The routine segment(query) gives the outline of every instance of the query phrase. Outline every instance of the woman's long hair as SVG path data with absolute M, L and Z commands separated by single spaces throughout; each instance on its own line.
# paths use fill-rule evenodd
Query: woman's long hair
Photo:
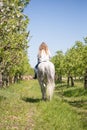
M 48 47 L 46 43 L 42 42 L 42 43 L 39 48 L 38 55 L 41 55 L 42 50 L 44 50 L 47 55 L 49 55 L 49 51 Z

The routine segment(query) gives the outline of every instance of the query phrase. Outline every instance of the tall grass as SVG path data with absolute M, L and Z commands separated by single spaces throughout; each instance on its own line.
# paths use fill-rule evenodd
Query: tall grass
M 39 85 L 37 81 L 38 80 L 32 80 L 28 81 L 24 81 L 18 84 L 13 85 L 8 88 L 4 89 L 0 89 L 0 130 L 86 130 L 87 128 L 87 91 L 83 89 L 82 84 L 76 85 L 75 87 L 71 88 L 67 88 L 67 86 L 63 85 L 61 86 L 60 84 L 56 86 L 53 99 L 51 102 L 45 101 L 47 102 L 42 101 L 41 98 L 41 94 Z

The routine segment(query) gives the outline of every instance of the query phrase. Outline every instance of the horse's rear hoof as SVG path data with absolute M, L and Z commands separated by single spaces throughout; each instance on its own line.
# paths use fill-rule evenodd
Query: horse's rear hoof
M 47 98 L 42 98 L 43 101 L 47 101 Z

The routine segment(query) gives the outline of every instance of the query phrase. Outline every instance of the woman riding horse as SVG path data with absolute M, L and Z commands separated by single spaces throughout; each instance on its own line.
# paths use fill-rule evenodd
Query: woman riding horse
M 37 57 L 38 61 L 37 66 L 36 64 L 34 71 L 35 69 L 35 74 L 34 79 L 38 78 L 37 77 L 37 72 L 39 63 L 49 61 L 51 57 L 51 54 L 48 47 L 46 43 L 42 42 L 42 44 L 40 45 Z
M 55 75 L 55 68 L 53 63 L 49 61 L 50 59 L 50 57 L 51 55 L 47 45 L 44 43 L 42 43 L 39 48 L 38 55 L 38 63 L 35 68 L 35 71 L 37 75 L 38 80 L 41 87 L 42 97 L 43 100 L 47 100 L 45 99 L 51 100 L 53 95 L 53 92 L 55 85 L 54 79 Z

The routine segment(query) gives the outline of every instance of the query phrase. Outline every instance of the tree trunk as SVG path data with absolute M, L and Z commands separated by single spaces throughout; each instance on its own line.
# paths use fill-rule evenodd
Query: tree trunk
M 4 87 L 9 86 L 9 76 L 7 72 L 3 72 L 2 75 L 2 86 L 6 86 Z
M 0 72 L 0 87 L 2 87 L 2 74 Z
M 58 82 L 61 83 L 62 81 L 62 75 L 58 75 Z
M 68 75 L 67 82 L 68 87 L 69 85 L 69 77 Z
M 71 86 L 74 86 L 74 81 L 72 75 L 71 78 Z
M 15 74 L 14 79 L 14 83 L 17 83 L 18 81 L 18 76 L 19 75 Z
M 87 89 L 87 68 L 85 73 L 84 80 L 84 88 Z
M 68 75 L 67 84 L 69 86 L 74 86 L 74 81 L 72 76 L 70 75 Z M 71 85 L 70 83 L 71 80 Z

